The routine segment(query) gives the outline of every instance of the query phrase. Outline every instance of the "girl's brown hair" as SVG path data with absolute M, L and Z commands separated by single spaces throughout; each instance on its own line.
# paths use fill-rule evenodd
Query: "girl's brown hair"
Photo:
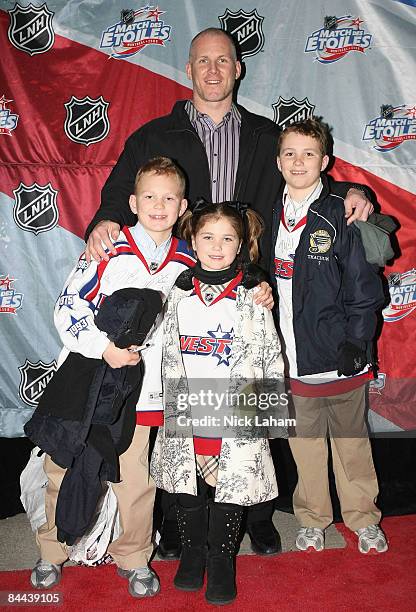
M 220 203 L 207 203 L 205 207 L 200 207 L 193 212 L 188 209 L 179 220 L 178 231 L 180 236 L 191 246 L 193 237 L 200 231 L 207 221 L 212 220 L 216 221 L 221 218 L 225 218 L 229 220 L 237 235 L 240 241 L 247 245 L 248 254 L 251 262 L 257 262 L 259 258 L 258 240 L 262 233 L 264 228 L 263 222 L 260 216 L 255 212 L 248 208 L 242 213 L 238 212 L 238 208 L 242 209 L 238 203 L 226 202 Z

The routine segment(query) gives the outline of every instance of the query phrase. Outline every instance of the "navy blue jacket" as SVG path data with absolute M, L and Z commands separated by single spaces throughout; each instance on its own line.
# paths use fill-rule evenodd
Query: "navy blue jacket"
M 292 284 L 293 319 L 298 371 L 299 376 L 336 370 L 338 366 L 338 349 L 343 342 L 350 341 L 365 349 L 371 347 L 377 324 L 376 312 L 385 301 L 381 281 L 376 268 L 367 262 L 359 231 L 355 226 L 346 224 L 343 198 L 334 194 L 337 184 L 322 174 L 323 188 L 319 198 L 309 207 L 306 224 L 294 256 Z M 270 256 L 272 282 L 276 285 L 274 265 L 274 250 L 283 207 L 283 188 L 273 211 L 272 234 L 272 246 Z M 276 308 L 278 314 L 278 301 Z

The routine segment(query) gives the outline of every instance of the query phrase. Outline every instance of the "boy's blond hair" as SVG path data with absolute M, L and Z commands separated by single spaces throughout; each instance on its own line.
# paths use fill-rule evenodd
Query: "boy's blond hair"
M 171 158 L 159 156 L 151 159 L 142 166 L 136 174 L 134 188 L 137 192 L 137 187 L 143 175 L 146 174 L 153 173 L 157 175 L 163 175 L 176 176 L 180 190 L 180 198 L 183 199 L 186 187 L 186 179 L 183 172 L 175 163 Z

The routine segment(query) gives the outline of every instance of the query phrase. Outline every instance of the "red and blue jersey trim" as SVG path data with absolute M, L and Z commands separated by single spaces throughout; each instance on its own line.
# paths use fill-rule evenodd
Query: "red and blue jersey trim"
M 209 305 L 205 304 L 201 291 L 199 279 L 195 278 L 193 280 L 195 293 L 199 298 L 206 306 L 211 307 L 219 301 L 224 298 L 236 299 L 237 293 L 237 288 L 241 281 L 243 276 L 243 272 L 241 270 L 237 275 L 213 301 Z

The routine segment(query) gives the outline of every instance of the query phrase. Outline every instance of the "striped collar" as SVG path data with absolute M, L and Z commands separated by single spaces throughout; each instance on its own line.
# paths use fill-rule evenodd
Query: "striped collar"
M 198 111 L 192 101 L 193 100 L 187 100 L 185 104 L 185 109 L 192 124 L 198 121 L 202 121 L 207 124 L 213 129 L 220 127 L 228 123 L 231 118 L 238 122 L 241 126 L 241 114 L 236 105 L 233 102 L 230 109 L 224 116 L 222 120 L 219 124 L 215 124 L 214 122 L 208 114 Z

